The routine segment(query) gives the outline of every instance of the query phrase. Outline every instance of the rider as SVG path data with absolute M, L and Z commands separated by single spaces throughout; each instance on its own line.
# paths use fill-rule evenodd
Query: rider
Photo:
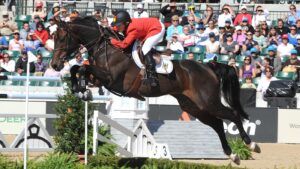
M 114 20 L 113 25 L 117 30 L 125 35 L 125 39 L 122 41 L 112 38 L 111 43 L 116 47 L 124 49 L 128 47 L 136 40 L 143 41 L 142 52 L 145 57 L 146 67 L 146 71 L 147 79 L 144 79 L 146 83 L 154 87 L 157 86 L 157 75 L 155 72 L 155 62 L 152 56 L 151 50 L 153 46 L 159 43 L 163 38 L 165 30 L 164 25 L 156 18 L 135 18 L 131 19 L 130 15 L 125 11 L 121 11 L 116 14 Z

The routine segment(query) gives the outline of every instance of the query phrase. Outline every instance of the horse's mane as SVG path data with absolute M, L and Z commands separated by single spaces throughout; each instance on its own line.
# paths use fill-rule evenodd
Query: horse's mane
M 95 27 L 93 28 L 98 29 L 99 25 L 98 27 L 97 19 L 92 16 L 88 16 L 84 17 L 77 17 L 74 21 L 73 19 L 72 24 L 76 24 L 88 26 Z

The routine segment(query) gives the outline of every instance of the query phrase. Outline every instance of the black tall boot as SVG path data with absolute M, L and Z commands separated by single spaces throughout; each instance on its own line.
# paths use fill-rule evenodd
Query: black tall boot
M 152 55 L 151 51 L 149 52 L 145 55 L 146 69 L 146 79 L 144 79 L 144 81 L 146 84 L 150 84 L 152 87 L 156 87 L 158 84 L 158 80 L 157 75 L 155 71 L 155 61 Z

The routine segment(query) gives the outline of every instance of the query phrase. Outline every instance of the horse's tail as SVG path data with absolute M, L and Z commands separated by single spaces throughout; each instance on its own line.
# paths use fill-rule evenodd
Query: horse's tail
M 245 119 L 249 119 L 248 115 L 244 110 L 240 102 L 240 86 L 238 76 L 237 76 L 235 68 L 232 67 L 227 65 L 215 62 L 207 64 L 212 68 L 212 69 L 215 73 L 220 81 L 222 93 L 225 100 L 229 105 L 230 107 L 236 111 L 236 113 L 239 113 L 241 117 Z

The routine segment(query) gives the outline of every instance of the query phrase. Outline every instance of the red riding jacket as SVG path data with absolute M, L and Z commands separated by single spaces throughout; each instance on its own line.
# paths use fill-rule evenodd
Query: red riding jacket
M 111 39 L 111 43 L 115 46 L 119 48 L 126 48 L 130 45 L 136 40 L 144 41 L 148 38 L 161 32 L 162 27 L 160 21 L 156 18 L 135 18 L 137 19 L 132 19 L 132 21 L 129 25 L 125 33 L 126 38 L 122 41 L 120 41 L 116 39 Z

